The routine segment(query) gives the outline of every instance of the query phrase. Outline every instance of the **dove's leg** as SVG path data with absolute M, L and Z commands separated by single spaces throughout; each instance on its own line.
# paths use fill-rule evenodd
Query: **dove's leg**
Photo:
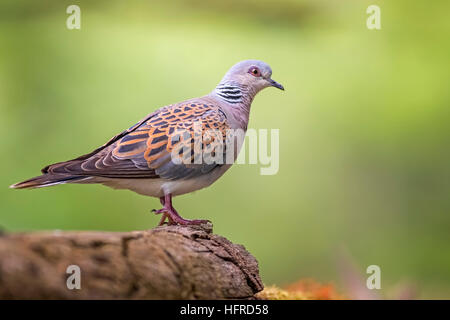
M 194 224 L 196 225 L 204 223 L 209 222 L 208 220 L 190 220 L 182 218 L 175 209 L 172 205 L 172 194 L 168 194 L 160 198 L 160 201 L 164 208 L 157 210 L 152 210 L 156 214 L 163 214 L 159 224 L 160 225 L 164 224 L 166 217 L 168 220 L 168 224 L 171 225 L 179 224 L 182 225 L 189 225 Z
M 169 215 L 166 214 L 168 213 L 163 212 L 159 223 L 158 226 L 160 226 L 164 224 L 166 219 L 168 219 L 168 224 L 171 225 L 176 224 Z M 164 208 L 165 203 L 165 199 L 164 197 L 160 197 L 160 202 L 163 206 Z M 156 211 L 154 211 L 155 213 L 156 215 Z

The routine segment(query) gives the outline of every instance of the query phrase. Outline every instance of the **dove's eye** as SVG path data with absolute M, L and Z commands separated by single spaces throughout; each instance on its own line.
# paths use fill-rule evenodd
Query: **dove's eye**
M 256 67 L 251 67 L 248 72 L 252 75 L 256 77 L 260 77 L 261 75 L 261 74 L 260 70 Z

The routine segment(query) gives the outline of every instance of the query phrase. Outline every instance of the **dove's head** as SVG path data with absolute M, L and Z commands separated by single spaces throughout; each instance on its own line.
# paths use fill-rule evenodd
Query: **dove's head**
M 284 91 L 284 87 L 282 85 L 271 79 L 272 71 L 271 67 L 264 62 L 257 60 L 244 60 L 234 65 L 226 74 L 222 80 L 222 82 L 227 81 L 237 82 L 236 83 L 259 91 L 267 87 L 275 87 Z
M 284 90 L 283 86 L 277 82 L 271 79 L 272 71 L 269 65 L 259 60 L 244 60 L 234 65 L 225 75 L 214 91 L 216 95 L 230 103 L 243 102 L 247 94 L 250 101 L 253 99 L 254 95 L 264 88 L 273 87 Z

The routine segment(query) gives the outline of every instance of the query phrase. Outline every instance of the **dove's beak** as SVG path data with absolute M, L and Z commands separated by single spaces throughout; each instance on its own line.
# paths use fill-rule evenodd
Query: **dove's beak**
M 281 90 L 284 90 L 284 87 L 279 83 L 269 78 L 269 79 L 266 80 L 270 83 L 271 87 L 272 86 L 277 88 Z

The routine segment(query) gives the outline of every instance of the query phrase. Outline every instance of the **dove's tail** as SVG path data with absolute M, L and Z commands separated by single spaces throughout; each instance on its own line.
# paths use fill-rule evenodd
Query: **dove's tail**
M 91 177 L 81 176 L 77 176 L 54 174 L 45 174 L 11 185 L 10 188 L 17 189 L 36 188 L 45 187 L 62 184 L 68 183 L 79 182 L 83 180 L 89 179 Z

